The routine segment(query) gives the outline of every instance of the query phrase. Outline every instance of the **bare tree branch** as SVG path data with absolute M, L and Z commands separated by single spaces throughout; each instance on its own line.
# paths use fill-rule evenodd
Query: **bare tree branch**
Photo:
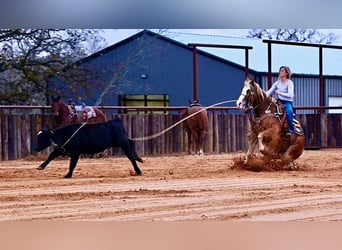
M 94 41 L 100 44 L 104 39 L 99 36 L 99 30 L 77 29 L 0 29 L 0 103 L 1 104 L 36 104 L 40 103 L 45 99 L 36 99 L 37 93 L 33 92 L 38 90 L 41 97 L 47 95 L 54 90 L 48 89 L 47 83 L 52 77 L 61 76 L 64 74 L 71 74 L 70 71 L 62 70 L 68 65 L 84 57 L 88 54 L 90 49 L 87 43 Z M 9 83 L 16 90 L 11 93 L 6 87 Z M 13 77 L 14 73 L 17 77 Z M 72 83 L 72 78 L 69 78 Z
M 337 40 L 338 36 L 332 33 L 325 34 L 314 29 L 251 29 L 248 33 L 247 37 L 251 38 L 266 39 L 270 39 L 288 41 L 305 42 L 312 43 L 327 44 L 331 44 Z

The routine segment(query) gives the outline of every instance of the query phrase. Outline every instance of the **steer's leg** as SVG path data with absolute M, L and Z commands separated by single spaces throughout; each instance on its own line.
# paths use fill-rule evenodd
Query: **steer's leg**
M 143 163 L 143 161 L 138 155 L 136 152 L 135 147 L 134 141 L 130 139 L 128 139 L 130 146 L 132 149 L 135 160 L 139 161 L 139 162 Z
M 133 151 L 134 153 L 134 147 L 133 149 L 128 141 L 126 142 L 128 143 L 122 143 L 125 145 L 121 145 L 121 147 L 124 152 L 128 158 L 131 162 L 134 168 L 136 174 L 138 175 L 142 175 L 142 173 L 137 164 L 136 161 L 135 157 Z
M 64 178 L 71 178 L 74 170 L 79 159 L 79 154 L 71 154 L 71 156 L 69 166 L 69 173 L 68 171 L 67 175 L 64 176 Z
M 57 148 L 58 149 L 53 150 L 49 155 L 47 159 L 39 166 L 36 168 L 39 170 L 43 170 L 49 163 L 50 162 L 54 159 L 63 154 L 62 150 Z

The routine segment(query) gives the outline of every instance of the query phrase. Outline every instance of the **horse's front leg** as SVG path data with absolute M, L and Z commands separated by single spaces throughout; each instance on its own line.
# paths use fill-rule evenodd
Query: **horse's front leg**
M 258 138 L 259 150 L 262 154 L 267 155 L 265 154 L 270 154 L 269 149 L 270 143 L 272 143 L 272 135 L 273 137 L 275 132 L 276 133 L 278 132 L 271 128 L 269 129 L 267 129 L 259 133 L 257 137 Z
M 263 133 L 259 133 L 257 137 L 259 146 L 259 151 L 264 154 L 265 150 L 265 145 L 263 143 L 263 137 L 264 137 Z
M 258 143 L 258 140 L 256 134 L 252 132 L 250 132 L 250 134 L 248 136 L 248 148 L 247 152 L 245 156 L 244 164 L 247 164 L 249 160 L 251 155 L 252 155 L 255 150 Z

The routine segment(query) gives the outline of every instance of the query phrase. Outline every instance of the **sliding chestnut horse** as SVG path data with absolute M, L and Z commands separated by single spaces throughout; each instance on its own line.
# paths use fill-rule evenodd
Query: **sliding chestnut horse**
M 183 112 L 186 116 L 190 116 L 185 122 L 185 127 L 188 137 L 188 153 L 191 154 L 191 148 L 195 142 L 195 146 L 196 154 L 200 155 L 204 155 L 203 150 L 205 137 L 208 131 L 209 122 L 208 119 L 208 115 L 206 109 L 196 101 L 190 101 L 189 107 Z
M 60 96 L 56 97 L 53 96 L 51 106 L 52 113 L 56 124 L 55 127 L 59 127 L 75 123 L 81 123 L 86 122 L 90 123 L 105 122 L 106 118 L 103 112 L 99 109 L 95 107 L 84 106 L 78 115 L 75 105 L 69 105 L 60 100 Z
M 291 139 L 284 136 L 287 127 L 286 114 L 282 106 L 276 102 L 272 98 L 267 96 L 265 91 L 253 80 L 249 80 L 248 77 L 245 81 L 240 95 L 236 102 L 237 106 L 241 109 L 248 115 L 251 127 L 251 130 L 248 135 L 248 150 L 246 154 L 244 163 L 247 164 L 258 144 L 260 153 L 283 160 L 289 163 L 300 157 L 304 149 L 305 138 L 304 137 L 303 131 L 298 121 L 294 119 L 294 123 L 296 130 L 295 136 Z

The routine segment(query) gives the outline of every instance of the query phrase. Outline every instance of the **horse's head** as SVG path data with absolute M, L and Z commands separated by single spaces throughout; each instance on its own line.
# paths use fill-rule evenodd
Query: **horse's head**
M 248 78 L 246 78 L 245 82 L 239 97 L 236 102 L 238 108 L 242 109 L 245 112 L 249 109 L 254 107 L 262 102 L 266 100 L 266 94 L 255 80 L 251 80 Z
M 268 99 L 267 98 L 266 92 L 262 89 L 258 83 L 256 83 L 254 79 L 250 80 L 247 78 L 241 91 L 241 93 L 239 97 L 236 101 L 236 106 L 245 112 L 247 112 L 250 110 L 261 112 L 265 108 L 265 104 L 267 106 Z
M 52 96 L 51 99 L 52 99 L 51 106 L 51 110 L 53 114 L 54 117 L 58 117 L 60 113 L 61 107 L 61 105 L 60 96 L 54 97 L 56 96 Z
M 253 92 L 254 82 L 254 80 L 249 80 L 249 78 L 246 78 L 244 85 L 242 89 L 239 97 L 236 102 L 237 107 L 244 111 L 248 108 L 249 105 L 251 105 Z

